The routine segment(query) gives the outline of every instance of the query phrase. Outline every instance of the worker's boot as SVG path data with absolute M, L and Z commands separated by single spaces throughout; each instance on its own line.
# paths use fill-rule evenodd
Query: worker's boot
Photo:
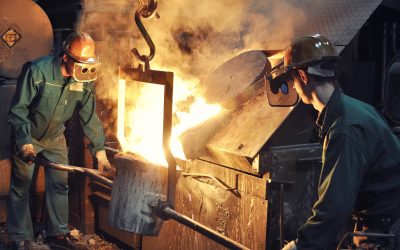
M 59 236 L 54 236 L 52 237 L 50 236 L 46 238 L 46 244 L 53 250 L 68 250 L 75 249 L 73 250 L 86 249 L 81 245 L 77 244 L 69 235 L 63 235 Z
M 42 245 L 36 244 L 34 241 L 30 240 L 18 240 L 13 242 L 12 247 L 13 250 L 51 250 L 48 246 L 44 244 Z

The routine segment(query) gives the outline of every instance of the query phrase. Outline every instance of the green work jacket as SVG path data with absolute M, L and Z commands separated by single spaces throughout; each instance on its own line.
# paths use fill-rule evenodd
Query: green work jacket
M 318 118 L 317 123 L 320 127 L 320 135 L 323 141 L 322 167 L 318 190 L 318 199 L 313 207 L 313 214 L 303 226 L 298 231 L 297 245 L 299 250 L 308 249 L 330 249 L 342 227 L 353 212 L 368 218 L 390 217 L 399 208 L 400 194 L 400 141 L 392 132 L 387 124 L 372 106 L 345 95 L 336 89 Z
M 66 78 L 62 76 L 61 69 L 61 58 L 58 56 L 46 56 L 25 64 L 19 78 L 15 94 L 12 101 L 8 117 L 13 129 L 13 136 L 18 150 L 23 144 L 32 144 L 32 138 L 39 140 L 46 138 L 51 138 L 58 135 L 64 131 L 64 123 L 71 118 L 76 108 L 77 109 L 84 132 L 91 142 L 91 150 L 92 154 L 103 149 L 105 140 L 102 125 L 96 113 L 94 90 L 93 82 L 77 82 L 71 78 Z

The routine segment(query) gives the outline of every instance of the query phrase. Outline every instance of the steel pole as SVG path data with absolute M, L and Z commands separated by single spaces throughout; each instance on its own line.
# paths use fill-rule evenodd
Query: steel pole
M 192 229 L 197 232 L 198 232 L 212 240 L 230 249 L 250 249 L 236 242 L 229 238 L 195 221 L 186 216 L 179 213 L 170 207 L 167 206 L 162 209 L 162 214 L 165 218 L 169 218 L 174 220 Z

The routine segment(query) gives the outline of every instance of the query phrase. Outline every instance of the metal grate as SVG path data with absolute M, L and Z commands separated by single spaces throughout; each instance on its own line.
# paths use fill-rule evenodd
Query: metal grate
M 308 34 L 319 33 L 324 35 L 331 39 L 336 45 L 347 45 L 371 15 L 381 2 L 381 0 L 321 0 L 317 1 L 302 0 L 295 3 L 304 11 L 304 13 L 307 19 L 304 24 L 295 32 L 298 36 Z

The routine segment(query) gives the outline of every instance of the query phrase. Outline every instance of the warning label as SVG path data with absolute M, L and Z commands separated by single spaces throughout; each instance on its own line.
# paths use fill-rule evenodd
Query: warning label
M 1 40 L 10 48 L 11 48 L 20 40 L 21 36 L 17 31 L 11 28 L 9 28 L 4 32 L 3 32 L 1 36 Z

